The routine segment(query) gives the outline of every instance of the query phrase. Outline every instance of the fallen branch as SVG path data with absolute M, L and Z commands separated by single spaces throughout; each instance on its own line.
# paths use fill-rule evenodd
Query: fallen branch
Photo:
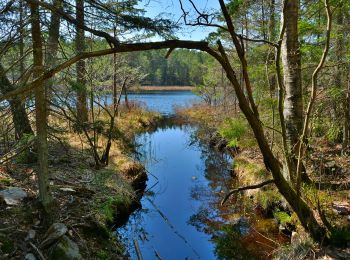
M 255 189 L 260 188 L 264 186 L 276 182 L 272 179 L 270 180 L 268 180 L 261 183 L 248 186 L 240 187 L 236 189 L 231 190 L 230 192 L 226 194 L 224 198 L 221 202 L 221 205 L 223 205 L 229 198 L 231 196 L 235 193 L 246 190 L 251 189 Z

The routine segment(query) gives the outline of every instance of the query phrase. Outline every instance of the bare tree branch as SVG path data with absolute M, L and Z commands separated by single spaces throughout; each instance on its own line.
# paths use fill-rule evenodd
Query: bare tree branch
M 224 198 L 221 202 L 221 205 L 223 205 L 230 197 L 231 196 L 235 193 L 240 192 L 246 190 L 253 189 L 257 189 L 267 185 L 276 182 L 272 179 L 265 181 L 258 184 L 251 185 L 242 187 L 240 187 L 236 189 L 231 190 L 230 192 L 226 194 Z

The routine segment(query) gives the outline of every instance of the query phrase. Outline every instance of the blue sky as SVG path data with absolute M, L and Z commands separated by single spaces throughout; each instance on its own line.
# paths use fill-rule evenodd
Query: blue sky
M 164 17 L 170 18 L 175 21 L 179 20 L 183 14 L 181 10 L 179 0 L 142 0 L 142 4 L 140 5 L 146 12 L 146 16 L 154 18 L 158 15 L 162 15 Z M 175 35 L 181 39 L 194 40 L 199 40 L 203 39 L 207 36 L 209 32 L 217 30 L 212 28 L 203 28 L 187 26 L 183 26 L 181 30 Z M 219 4 L 217 0 L 193 0 L 197 7 L 201 11 L 205 10 L 211 14 L 214 10 L 219 10 Z M 194 13 L 194 9 L 188 0 L 182 0 L 184 8 L 192 14 Z M 183 19 L 180 19 L 181 23 L 183 23 Z

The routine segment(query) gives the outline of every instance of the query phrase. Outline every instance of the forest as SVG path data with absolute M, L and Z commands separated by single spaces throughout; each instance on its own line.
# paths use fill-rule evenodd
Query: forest
M 173 0 L 1 0 L 0 8 L 0 259 L 274 259 L 350 259 L 350 2 L 346 0 Z

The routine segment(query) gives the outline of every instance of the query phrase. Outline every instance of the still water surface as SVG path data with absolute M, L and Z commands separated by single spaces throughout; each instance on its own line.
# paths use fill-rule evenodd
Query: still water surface
M 250 259 L 265 256 L 264 247 L 256 243 L 260 238 L 261 243 L 268 243 L 252 232 L 252 221 L 242 217 L 242 207 L 220 207 L 220 200 L 232 185 L 235 180 L 231 177 L 232 160 L 229 156 L 219 153 L 196 139 L 198 128 L 194 126 L 185 126 L 171 125 L 160 127 L 154 132 L 141 134 L 136 140 L 139 145 L 140 160 L 144 163 L 149 174 L 146 191 L 141 201 L 143 207 L 131 215 L 127 224 L 118 231 L 129 253 L 130 259 L 137 259 L 135 247 L 136 240 L 144 259 Z M 172 92 L 168 93 L 142 94 L 134 94 L 129 98 L 146 103 L 147 107 L 167 115 L 174 114 L 174 106 L 184 106 L 200 100 L 190 92 Z M 239 206 L 245 204 L 245 199 L 236 202 Z M 267 252 L 271 250 L 271 245 L 267 245 Z M 254 217 L 254 223 L 259 222 Z
M 142 146 L 139 151 L 149 173 L 149 180 L 147 184 L 148 191 L 142 200 L 142 209 L 132 215 L 124 231 L 124 235 L 129 239 L 129 249 L 132 259 L 136 259 L 133 245 L 134 238 L 138 241 L 144 259 L 155 259 L 155 251 L 164 259 L 206 259 L 215 259 L 214 252 L 214 246 L 211 240 L 211 235 L 204 232 L 193 224 L 197 215 L 203 212 L 208 212 L 212 215 L 218 215 L 215 208 L 211 204 L 218 201 L 211 201 L 212 192 L 220 191 L 221 187 L 211 187 L 210 175 L 217 175 L 229 176 L 228 167 L 231 163 L 229 157 L 217 153 L 215 159 L 221 162 L 219 165 L 206 165 L 209 154 L 200 147 L 198 143 L 190 144 L 196 128 L 190 127 L 175 127 L 173 128 L 159 129 L 155 132 L 141 135 L 137 140 Z M 211 166 L 211 169 L 206 168 Z
M 190 91 L 147 91 L 149 92 L 133 93 L 128 94 L 128 99 L 132 101 L 137 101 L 143 104 L 149 109 L 153 111 L 157 111 L 164 115 L 170 115 L 174 113 L 174 108 L 179 107 L 185 107 L 190 105 L 194 103 L 197 103 L 201 101 L 200 97 L 195 95 Z M 121 97 L 124 99 L 124 96 Z

